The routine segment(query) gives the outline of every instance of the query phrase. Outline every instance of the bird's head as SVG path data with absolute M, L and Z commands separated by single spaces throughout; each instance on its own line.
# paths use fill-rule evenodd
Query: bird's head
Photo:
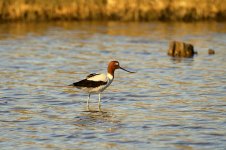
M 113 75 L 114 75 L 114 71 L 117 69 L 120 69 L 130 73 L 134 73 L 136 72 L 129 71 L 121 67 L 118 61 L 111 61 L 108 65 L 108 73 L 112 74 Z

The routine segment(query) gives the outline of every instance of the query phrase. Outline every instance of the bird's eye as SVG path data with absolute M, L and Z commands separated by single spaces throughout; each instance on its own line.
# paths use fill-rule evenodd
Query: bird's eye
M 118 64 L 120 63 L 115 63 L 116 66 L 120 65 Z

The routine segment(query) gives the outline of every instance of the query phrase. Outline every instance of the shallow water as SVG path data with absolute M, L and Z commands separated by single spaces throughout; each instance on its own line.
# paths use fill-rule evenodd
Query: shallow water
M 226 149 L 226 144 L 226 31 L 226 23 L 205 22 L 199 23 L 124 23 L 110 22 L 106 23 L 84 22 L 56 22 L 54 23 L 9 23 L 0 25 L 0 83 L 0 145 L 1 149 L 109 149 Z M 85 77 L 88 73 L 99 72 L 106 72 L 106 67 L 109 61 L 114 59 L 119 61 L 121 66 L 138 73 L 130 74 L 117 69 L 115 76 L 115 80 L 102 96 L 102 106 L 103 112 L 98 112 L 98 95 L 92 95 L 90 107 L 93 111 L 87 113 L 86 108 L 87 95 L 76 89 L 65 86 Z M 194 58 L 174 59 L 166 55 L 168 44 L 170 40 L 179 40 L 193 43 L 198 54 Z M 208 48 L 215 48 L 216 54 L 211 56 L 207 54 Z

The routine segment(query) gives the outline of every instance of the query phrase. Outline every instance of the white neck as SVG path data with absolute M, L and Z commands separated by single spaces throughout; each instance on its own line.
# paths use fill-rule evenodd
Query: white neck
M 107 73 L 107 76 L 109 80 L 113 80 L 114 77 L 109 73 Z

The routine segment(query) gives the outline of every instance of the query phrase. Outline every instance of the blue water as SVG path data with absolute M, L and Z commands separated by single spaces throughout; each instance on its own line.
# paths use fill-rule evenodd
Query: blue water
M 6 23 L 0 25 L 0 120 L 0 149 L 184 149 L 226 149 L 226 144 L 226 41 L 226 24 L 213 22 L 187 23 L 162 23 L 156 22 L 152 23 L 88 22 L 52 22 L 48 23 Z M 130 74 L 117 69 L 112 85 L 102 94 L 102 106 L 103 112 L 98 112 L 98 95 L 92 95 L 90 106 L 93 111 L 87 113 L 86 104 L 87 94 L 75 89 L 67 87 L 67 85 L 80 80 L 90 73 L 104 73 L 110 60 L 118 60 L 121 66 L 138 73 Z M 198 53 L 195 57 L 180 59 L 167 56 L 168 43 L 172 40 L 179 40 L 193 44 Z M 214 48 L 216 55 L 208 55 L 208 48 Z

